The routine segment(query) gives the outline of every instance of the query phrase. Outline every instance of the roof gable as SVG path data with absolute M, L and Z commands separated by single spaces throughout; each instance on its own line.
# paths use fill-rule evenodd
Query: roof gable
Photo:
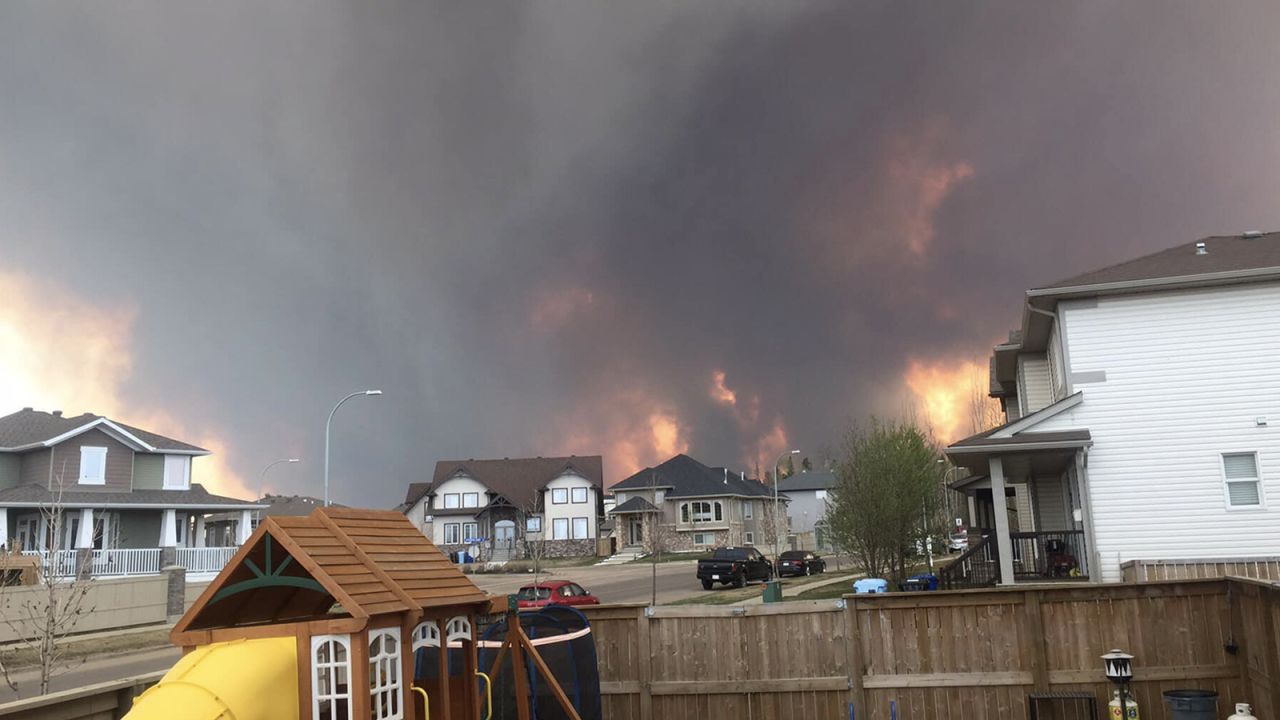
M 705 497 L 731 495 L 754 497 L 759 496 L 772 496 L 772 489 L 752 479 L 745 479 L 742 474 L 729 471 L 725 468 L 715 468 L 708 466 L 685 454 L 679 454 L 654 467 L 642 470 L 614 485 L 613 490 L 642 489 L 652 487 L 667 488 L 666 498 L 687 497 Z
M 602 457 L 597 455 L 524 458 L 510 458 L 482 460 L 446 460 L 437 462 L 431 484 L 427 489 L 410 487 L 405 503 L 412 506 L 421 496 L 409 500 L 417 491 L 425 494 L 445 481 L 460 474 L 467 475 L 517 506 L 526 507 L 534 505 L 537 501 L 539 491 L 556 478 L 568 473 L 574 473 L 583 477 L 598 489 L 603 487 Z
M 335 602 L 344 614 L 357 618 L 436 607 L 488 603 L 488 596 L 461 573 L 444 554 L 398 512 L 327 508 L 319 508 L 306 517 L 287 516 L 266 518 L 254 534 L 178 623 L 174 632 L 334 617 Z
M 166 452 L 199 455 L 208 454 L 207 450 L 100 416 L 88 413 L 73 417 L 64 417 L 59 414 L 40 412 L 27 407 L 19 411 L 0 418 L 0 450 L 16 451 L 47 447 L 59 443 L 95 428 L 99 428 L 134 449 L 146 452 Z

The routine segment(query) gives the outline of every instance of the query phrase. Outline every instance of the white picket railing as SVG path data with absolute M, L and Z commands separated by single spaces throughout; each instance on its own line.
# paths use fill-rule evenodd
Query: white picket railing
M 176 564 L 185 568 L 190 573 L 216 573 L 221 571 L 239 549 L 238 547 L 206 547 L 202 548 L 177 548 Z
M 115 549 L 93 550 L 92 573 L 94 577 L 158 574 L 161 568 L 161 548 L 148 548 L 144 549 Z
M 35 550 L 37 551 L 22 551 L 23 556 L 40 557 L 41 572 L 50 577 L 72 577 L 76 576 L 77 560 L 77 552 L 73 550 L 59 550 L 52 553 L 45 551 Z

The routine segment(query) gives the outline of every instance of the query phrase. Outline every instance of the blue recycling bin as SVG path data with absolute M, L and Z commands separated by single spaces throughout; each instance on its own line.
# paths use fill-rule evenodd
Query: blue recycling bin
M 901 590 L 906 592 L 917 591 L 934 591 L 938 590 L 939 584 L 939 580 L 937 576 L 931 573 L 913 575 L 905 581 L 901 586 Z
M 856 594 L 871 594 L 886 593 L 888 588 L 888 584 L 886 580 L 878 578 L 864 578 L 856 580 L 853 584 L 853 589 Z

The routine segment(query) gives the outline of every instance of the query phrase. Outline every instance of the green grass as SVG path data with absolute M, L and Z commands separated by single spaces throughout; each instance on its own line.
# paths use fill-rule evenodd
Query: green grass
M 680 562 L 695 561 L 710 558 L 710 553 L 695 552 L 683 553 L 677 553 L 663 552 L 657 559 L 658 563 Z M 624 564 L 652 564 L 655 559 L 651 556 L 645 556 L 631 561 Z
M 674 605 L 727 605 L 740 603 L 759 596 L 763 591 L 763 584 L 755 583 L 740 589 L 725 587 L 705 592 L 667 604 Z M 782 578 L 784 599 L 802 599 L 794 596 L 797 592 L 803 594 L 802 588 L 806 585 L 824 580 L 830 580 L 834 574 L 828 574 Z M 849 589 L 853 576 L 852 572 L 842 572 L 838 574 L 846 578 L 839 583 L 834 583 L 831 587 Z M 817 592 L 827 588 L 817 588 L 810 592 Z M 831 597 L 840 597 L 837 593 Z

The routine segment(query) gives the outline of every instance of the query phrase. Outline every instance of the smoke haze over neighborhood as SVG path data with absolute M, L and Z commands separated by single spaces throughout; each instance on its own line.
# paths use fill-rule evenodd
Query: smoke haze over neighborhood
M 441 458 L 603 453 L 609 483 L 680 451 L 753 474 L 790 446 L 816 457 L 851 420 L 918 407 L 945 441 L 965 435 L 969 384 L 985 381 L 987 353 L 1018 321 L 1023 290 L 1204 235 L 1280 228 L 1280 85 L 1273 80 L 1276 3 L 1020 3 L 676 2 L 545 2 L 262 5 L 258 3 L 5 3 L 0 18 L 0 415 L 25 407 L 105 414 L 212 449 L 195 474 L 220 491 L 256 494 L 260 469 L 279 457 L 304 460 L 272 471 L 272 489 L 319 495 L 325 415 L 345 393 L 376 386 L 385 396 L 352 400 L 334 420 L 335 501 L 390 507 Z

